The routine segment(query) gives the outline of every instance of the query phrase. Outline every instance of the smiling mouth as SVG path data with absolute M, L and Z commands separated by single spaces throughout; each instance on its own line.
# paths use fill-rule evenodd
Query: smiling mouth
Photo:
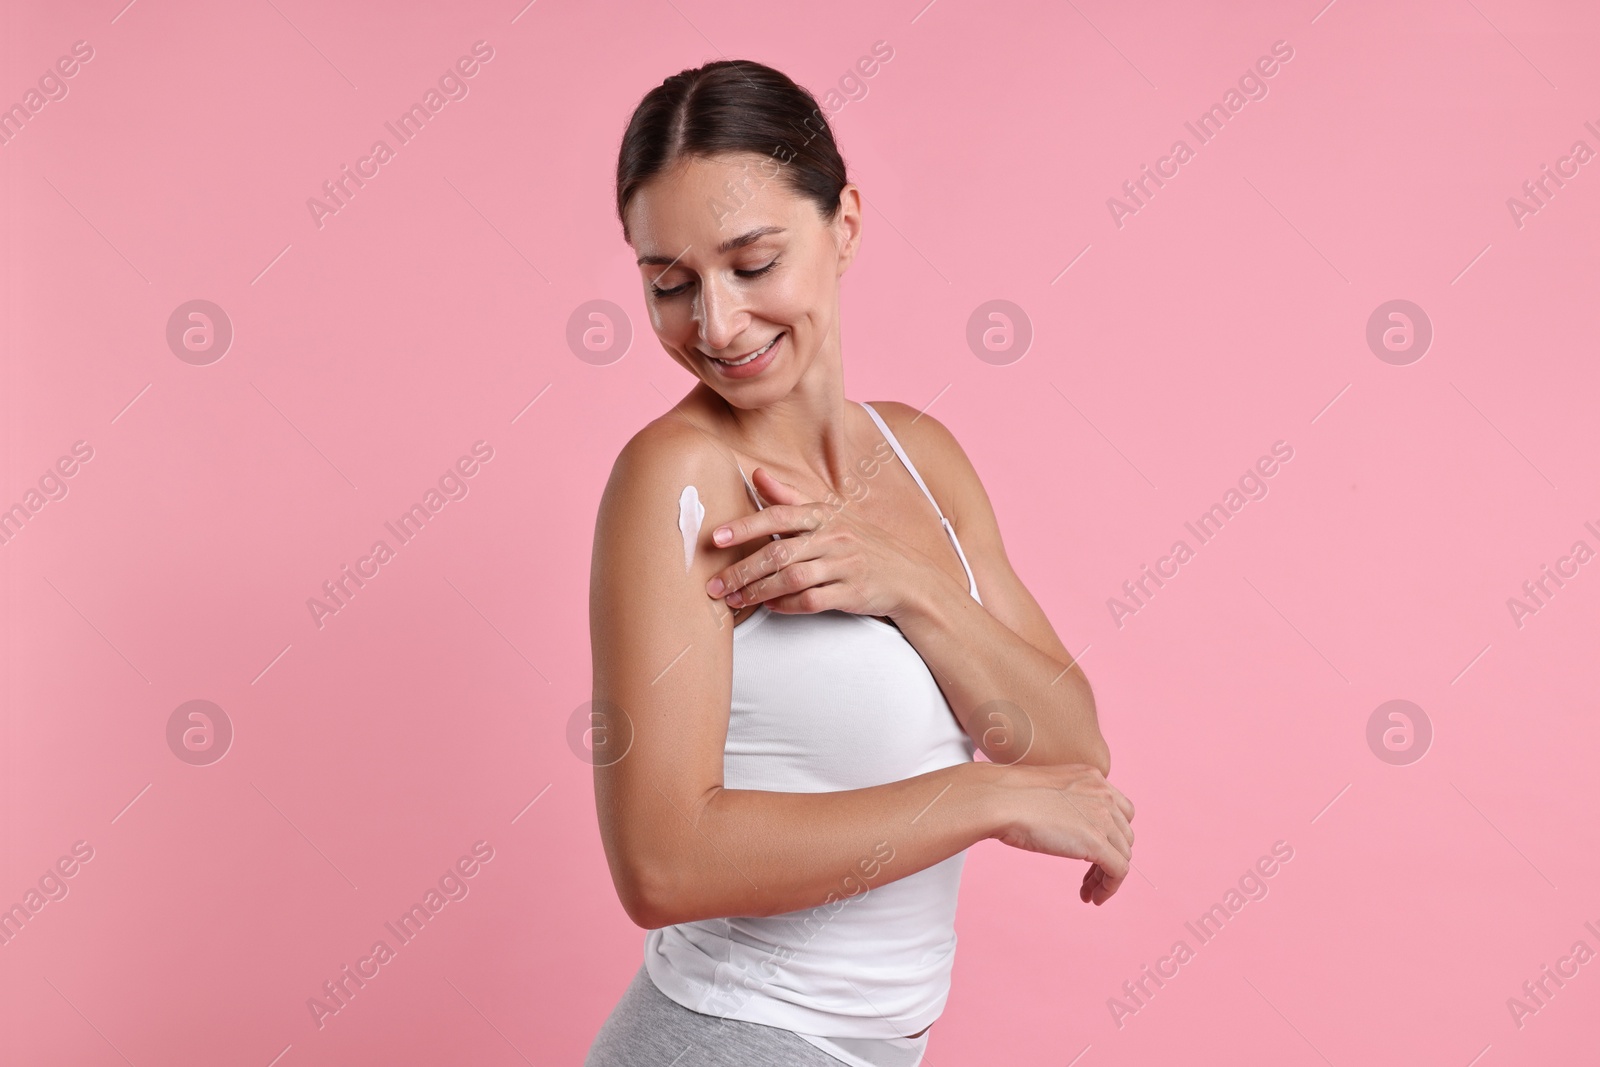
M 706 357 L 727 366 L 741 366 L 748 363 L 766 353 L 777 341 L 782 336 L 781 332 L 760 348 L 743 357 L 736 359 L 722 359 L 712 356 Z

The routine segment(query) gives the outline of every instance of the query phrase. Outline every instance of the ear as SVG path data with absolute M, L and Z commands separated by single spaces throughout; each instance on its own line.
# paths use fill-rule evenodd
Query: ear
M 834 222 L 835 238 L 838 251 L 838 275 L 842 276 L 848 269 L 859 251 L 863 222 L 859 189 L 854 183 L 848 183 L 841 191 L 837 218 Z

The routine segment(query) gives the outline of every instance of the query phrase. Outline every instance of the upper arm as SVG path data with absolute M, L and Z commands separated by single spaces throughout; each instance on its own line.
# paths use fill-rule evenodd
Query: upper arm
M 994 509 L 976 469 L 952 433 L 937 419 L 900 402 L 874 402 L 873 407 L 895 411 L 894 430 L 909 453 L 919 458 L 918 465 L 956 531 L 985 606 L 991 614 L 1029 644 L 1067 665 L 1075 662 L 1059 638 L 1043 610 L 1014 571 L 1005 550 Z
M 720 786 L 731 691 L 733 621 L 724 604 L 707 596 L 704 583 L 736 556 L 736 549 L 714 547 L 709 534 L 719 524 L 746 511 L 729 487 L 729 459 L 695 430 L 658 419 L 630 440 L 617 458 L 598 508 L 591 565 L 590 610 L 594 711 L 604 713 L 605 745 L 594 761 L 597 812 L 607 857 L 624 906 L 634 915 L 638 898 L 672 874 L 659 863 L 675 836 L 690 831 L 701 802 Z M 705 511 L 688 568 L 678 521 L 680 494 L 693 484 Z

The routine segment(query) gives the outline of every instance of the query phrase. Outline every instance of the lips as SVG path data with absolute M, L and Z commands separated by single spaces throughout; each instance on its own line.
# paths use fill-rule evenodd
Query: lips
M 761 375 L 778 360 L 784 358 L 783 354 L 788 348 L 787 331 L 782 331 L 763 346 L 745 355 L 738 362 L 707 357 L 717 376 L 727 381 L 740 381 L 753 379 Z
M 781 332 L 762 346 L 735 359 L 723 359 L 716 357 L 708 357 L 719 363 L 730 366 L 738 366 L 757 358 L 771 348 L 782 335 Z

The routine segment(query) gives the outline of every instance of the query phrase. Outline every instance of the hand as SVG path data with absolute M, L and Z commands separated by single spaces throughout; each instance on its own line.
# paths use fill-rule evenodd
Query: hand
M 779 613 L 812 613 L 831 610 L 896 618 L 907 609 L 912 594 L 934 574 L 945 578 L 931 560 L 877 526 L 849 513 L 846 507 L 808 500 L 794 487 L 775 478 L 764 468 L 756 467 L 751 478 L 764 499 L 774 502 L 755 514 L 727 522 L 713 531 L 713 541 L 722 546 L 765 540 L 759 549 L 713 576 L 706 585 L 708 596 L 725 598 L 730 609 L 764 602 Z M 715 537 L 725 529 L 729 535 L 724 541 Z M 770 541 L 773 534 L 796 535 Z
M 1003 765 L 997 780 L 1002 797 L 1002 827 L 992 836 L 1013 847 L 1052 855 L 1092 861 L 1080 888 L 1079 899 L 1099 905 L 1115 893 L 1131 869 L 1134 807 L 1128 798 L 1106 780 L 1097 767 L 1085 764 Z

